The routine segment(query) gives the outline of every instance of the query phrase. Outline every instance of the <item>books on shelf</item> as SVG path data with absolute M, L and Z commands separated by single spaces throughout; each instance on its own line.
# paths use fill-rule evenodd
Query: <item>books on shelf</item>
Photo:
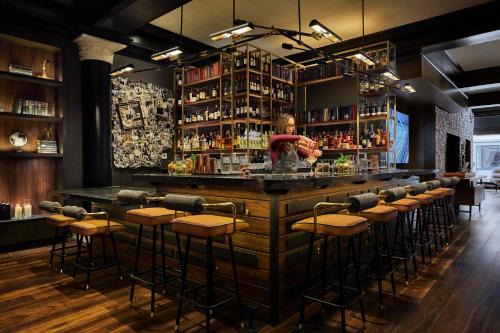
M 50 140 L 37 140 L 37 153 L 41 153 L 41 154 L 45 153 L 52 154 L 56 154 L 57 152 L 57 145 L 56 141 Z
M 49 103 L 40 101 L 24 99 L 25 98 L 17 98 L 14 109 L 14 113 L 25 114 L 29 115 L 50 116 L 49 107 Z
M 210 65 L 205 66 L 192 69 L 188 70 L 186 73 L 186 83 L 191 83 L 208 79 L 212 77 L 218 76 L 221 74 L 220 71 L 220 62 L 217 61 Z

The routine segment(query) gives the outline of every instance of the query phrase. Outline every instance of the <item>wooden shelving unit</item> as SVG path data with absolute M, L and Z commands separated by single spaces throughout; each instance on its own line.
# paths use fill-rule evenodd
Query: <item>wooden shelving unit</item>
M 0 183 L 6 186 L 0 186 L 0 200 L 13 204 L 31 202 L 34 215 L 31 219 L 43 218 L 38 213 L 38 201 L 50 199 L 52 191 L 61 186 L 63 127 L 63 96 L 62 89 L 63 85 L 62 50 L 57 47 L 12 36 L 0 34 L 0 101 L 5 111 L 0 113 Z M 16 102 L 19 98 L 49 103 L 48 116 L 18 113 L 14 112 Z M 58 147 L 58 153 L 44 154 L 37 153 L 37 142 L 50 127 Z M 9 142 L 10 134 L 17 131 L 25 133 L 28 139 L 26 145 L 22 147 L 23 152 L 17 152 Z M 33 76 L 19 74 L 9 72 L 9 64 L 21 65 L 32 68 Z M 47 78 L 41 78 L 43 72 Z M 43 67 L 46 62 L 45 73 Z

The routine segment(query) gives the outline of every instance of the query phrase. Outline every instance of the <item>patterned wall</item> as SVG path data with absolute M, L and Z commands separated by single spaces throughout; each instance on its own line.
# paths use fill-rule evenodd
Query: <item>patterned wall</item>
M 465 141 L 470 139 L 472 148 L 474 126 L 474 117 L 472 112 L 468 110 L 466 112 L 458 113 L 450 113 L 437 107 L 436 108 L 436 168 L 442 171 L 445 171 L 446 149 L 446 143 L 447 133 L 449 133 L 460 137 L 461 148 L 461 155 L 465 157 Z M 471 158 L 471 163 L 474 163 L 473 158 Z M 462 168 L 462 160 L 459 167 Z M 472 151 L 470 156 L 474 156 Z
M 122 168 L 156 167 L 160 165 L 160 158 L 162 150 L 171 149 L 174 130 L 174 101 L 171 91 L 156 85 L 142 81 L 131 81 L 126 78 L 120 77 L 112 79 L 112 143 L 114 167 Z

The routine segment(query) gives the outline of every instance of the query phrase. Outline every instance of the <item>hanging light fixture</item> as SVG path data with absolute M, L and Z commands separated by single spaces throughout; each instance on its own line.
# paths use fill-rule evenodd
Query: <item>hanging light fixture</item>
M 404 91 L 402 92 L 410 94 L 412 93 L 416 93 L 416 90 L 409 84 L 411 83 L 406 83 L 402 86 L 404 87 L 401 87 L 401 91 Z
M 115 70 L 110 73 L 110 76 L 116 76 L 129 72 L 133 71 L 135 68 L 136 67 L 132 64 L 130 64 L 119 68 Z
M 382 73 L 382 76 L 390 80 L 394 81 L 398 81 L 401 79 L 398 76 L 391 71 L 389 70 L 387 70 Z
M 166 50 L 151 55 L 151 59 L 155 61 L 165 60 L 163 59 L 175 60 L 179 58 L 180 54 L 184 53 L 183 52 L 182 48 L 183 36 L 183 5 L 181 5 L 180 29 L 180 38 L 179 42 L 180 46 L 176 46 Z
M 365 34 L 365 29 L 364 8 L 364 0 L 361 0 L 362 4 L 362 49 L 357 52 L 354 56 L 354 57 L 362 62 L 368 66 L 373 66 L 375 65 L 375 61 L 369 56 L 365 53 L 364 52 L 365 40 L 364 42 Z
M 324 37 L 334 43 L 341 42 L 342 38 L 333 31 L 315 19 L 314 19 L 310 21 L 309 26 L 312 30 L 313 29 L 317 36 Z
M 233 7 L 232 22 L 233 26 L 224 30 L 213 33 L 209 35 L 209 38 L 214 41 L 230 38 L 238 37 L 246 33 L 254 30 L 254 26 L 251 22 L 241 21 L 240 20 L 236 21 L 235 18 L 235 0 L 233 0 Z

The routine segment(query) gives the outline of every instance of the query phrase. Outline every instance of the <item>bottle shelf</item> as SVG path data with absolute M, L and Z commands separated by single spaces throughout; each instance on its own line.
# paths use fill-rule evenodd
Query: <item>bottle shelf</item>
M 258 74 L 256 75 L 260 75 L 263 73 L 260 71 L 249 67 L 245 67 L 243 68 L 237 69 L 232 72 L 235 74 L 240 73 L 248 71 L 249 73 Z M 224 75 L 227 75 L 231 73 L 228 73 Z
M 0 112 L 0 117 L 18 119 L 20 119 L 32 121 L 38 121 L 51 122 L 55 123 L 64 121 L 62 117 L 44 116 L 37 115 L 23 114 L 16 113 L 10 112 Z
M 363 153 L 376 153 L 387 152 L 387 147 L 377 147 L 375 148 L 360 148 L 359 151 Z
M 193 102 L 186 102 L 184 103 L 184 107 L 199 106 L 197 105 L 210 104 L 215 102 L 219 102 L 222 100 L 219 98 L 210 98 L 212 99 L 207 99 L 199 101 Z M 223 100 L 223 101 L 228 102 L 227 100 Z
M 62 158 L 64 154 L 56 153 L 45 153 L 27 152 L 5 151 L 1 151 L 0 154 L 0 158 Z
M 339 120 L 320 122 L 306 123 L 302 123 L 298 124 L 298 127 L 315 127 L 328 126 L 337 125 L 352 124 L 357 122 L 356 120 L 352 120 L 348 119 L 350 120 Z
M 305 86 L 312 85 L 329 82 L 344 78 L 344 76 L 336 76 L 332 77 L 326 78 L 312 80 L 306 81 L 301 82 L 296 85 L 300 86 Z
M 187 83 L 182 86 L 187 87 L 189 87 L 194 86 L 205 83 L 215 80 L 222 78 L 220 77 L 222 76 L 218 75 L 206 79 L 194 81 L 194 82 Z
M 198 122 L 183 124 L 182 127 L 186 129 L 196 128 L 205 127 L 215 127 L 220 126 L 221 122 L 218 120 L 214 120 L 210 121 L 206 121 Z
M 359 118 L 360 122 L 380 121 L 388 120 L 387 119 L 387 115 L 378 115 L 376 116 L 361 117 Z
M 25 75 L 16 73 L 12 73 L 7 71 L 0 71 L 0 79 L 4 79 L 28 83 L 45 86 L 50 87 L 60 87 L 62 86 L 62 82 L 56 80 L 48 79 L 32 76 Z
M 292 102 L 280 99 L 273 98 L 272 101 L 273 102 L 281 104 L 293 105 L 295 103 L 293 102 Z
M 294 85 L 294 82 L 289 81 L 275 76 L 273 75 L 271 75 L 271 79 L 274 81 L 276 81 L 287 84 L 292 85 Z
M 249 93 L 247 94 L 246 92 L 242 92 L 240 93 L 234 94 L 233 96 L 229 95 L 224 97 L 224 100 L 230 100 L 232 96 L 233 97 L 236 98 L 240 97 L 244 97 L 249 96 L 258 99 L 262 99 L 263 97 L 263 96 L 253 93 Z
M 386 94 L 388 92 L 384 91 L 379 91 L 375 92 L 370 92 L 360 93 L 359 96 L 363 98 L 377 98 L 382 96 Z
M 322 149 L 321 151 L 325 153 L 357 153 L 358 150 L 355 148 L 346 148 L 344 149 Z

